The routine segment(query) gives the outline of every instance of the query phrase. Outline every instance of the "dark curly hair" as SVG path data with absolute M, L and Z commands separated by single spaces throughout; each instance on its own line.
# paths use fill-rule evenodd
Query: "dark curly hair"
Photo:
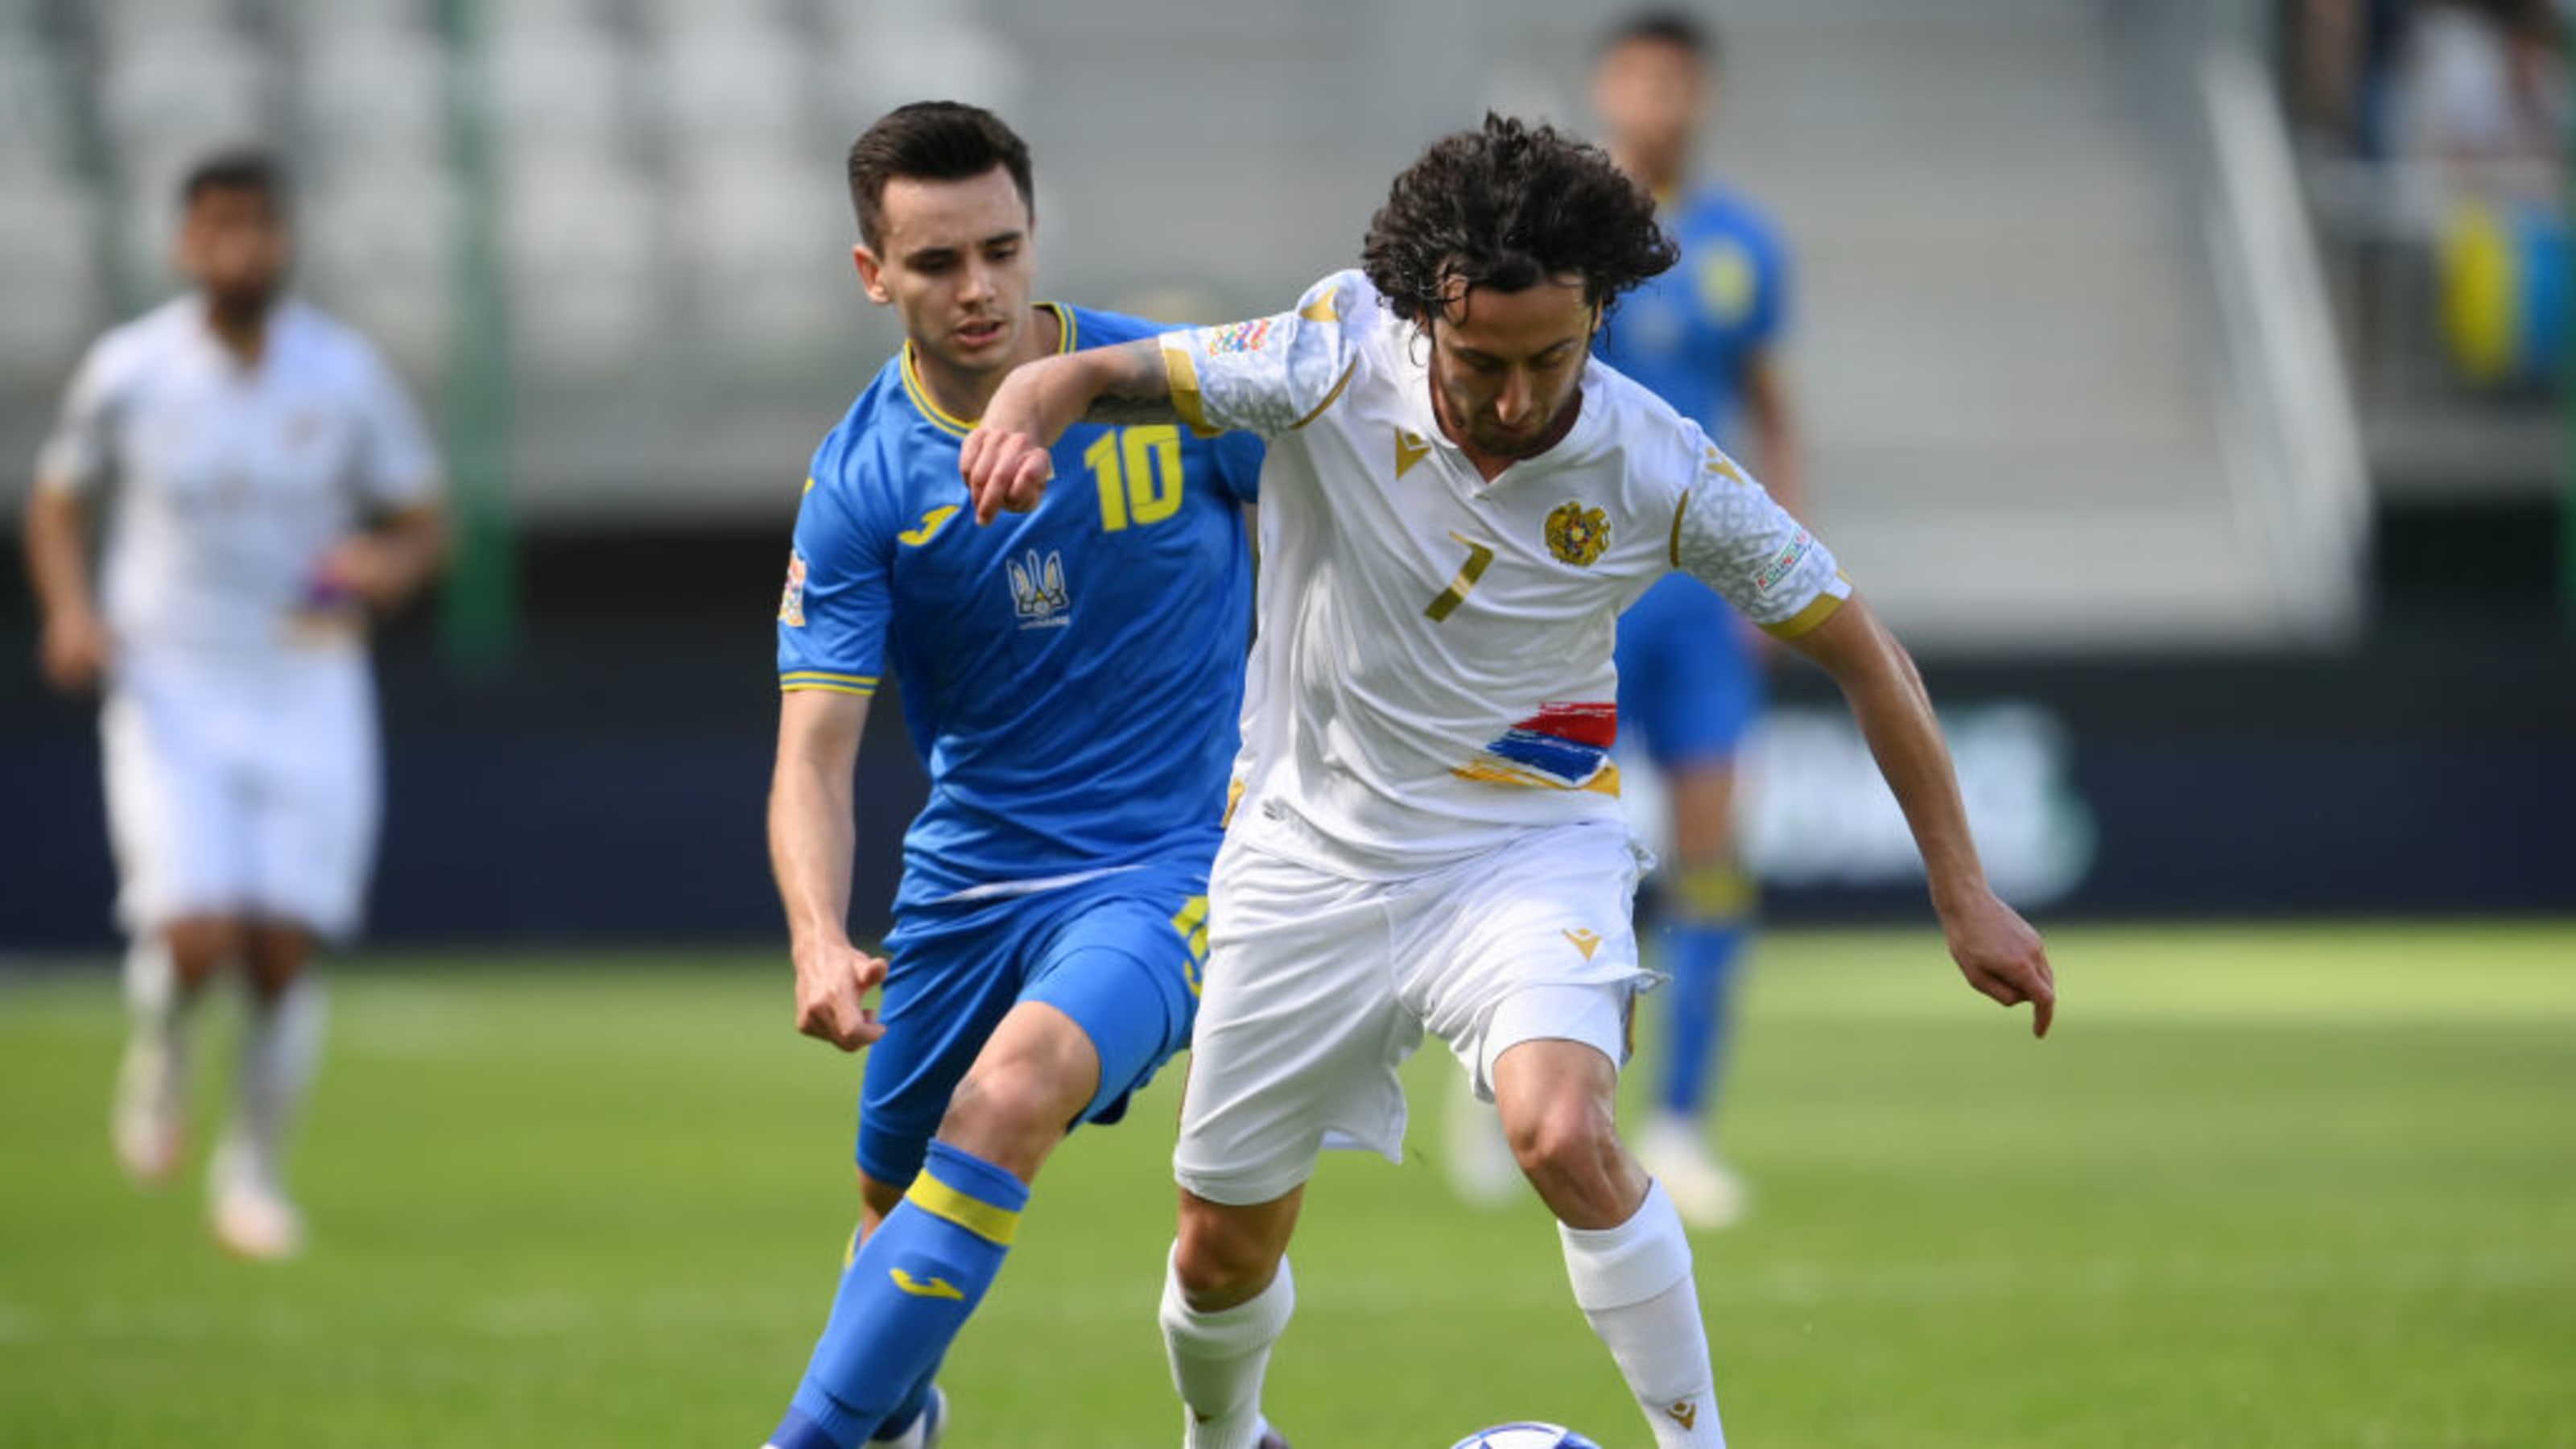
M 1481 129 L 1444 136 L 1394 180 L 1387 203 L 1373 216 L 1361 255 L 1368 278 L 1401 316 L 1421 327 L 1438 315 L 1453 284 L 1518 292 L 1552 277 L 1580 275 L 1587 302 L 1606 308 L 1620 295 L 1675 264 L 1679 251 L 1657 223 L 1654 200 L 1598 148 L 1555 130 L 1488 113 Z

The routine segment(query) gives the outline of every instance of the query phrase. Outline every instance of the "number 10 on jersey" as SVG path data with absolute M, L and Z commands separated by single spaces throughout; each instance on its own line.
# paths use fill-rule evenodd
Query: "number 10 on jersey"
M 1179 429 L 1168 424 L 1113 429 L 1095 440 L 1083 455 L 1096 483 L 1105 531 L 1122 531 L 1132 524 L 1145 527 L 1176 515 L 1183 499 L 1183 465 Z

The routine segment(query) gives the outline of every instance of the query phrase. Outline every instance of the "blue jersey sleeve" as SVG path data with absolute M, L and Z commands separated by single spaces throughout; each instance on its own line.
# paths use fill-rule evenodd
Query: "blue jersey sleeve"
M 818 459 L 818 482 L 810 482 L 799 511 L 788 573 L 778 616 L 778 667 L 782 692 L 817 690 L 862 696 L 873 695 L 882 673 L 892 601 L 888 549 L 866 514 L 864 498 Z

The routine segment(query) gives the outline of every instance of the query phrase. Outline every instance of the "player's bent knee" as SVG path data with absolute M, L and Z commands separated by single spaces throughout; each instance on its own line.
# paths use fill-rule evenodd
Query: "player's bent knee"
M 1183 1210 L 1173 1254 L 1173 1274 L 1189 1304 L 1202 1311 L 1218 1311 L 1256 1297 L 1275 1277 L 1285 1250 L 1285 1241 L 1274 1241 L 1256 1219 L 1200 1204 L 1197 1211 Z
M 990 1072 L 973 1073 L 957 1088 L 938 1130 L 939 1139 L 1027 1177 L 1066 1133 L 1091 1097 L 1091 1084 L 1061 1080 L 1060 1075 L 1024 1066 Z
M 197 916 L 174 921 L 163 928 L 162 935 L 169 950 L 173 968 L 183 983 L 193 987 L 206 979 L 241 952 L 243 936 L 241 924 L 229 916 Z
M 314 952 L 314 937 L 300 926 L 272 922 L 251 925 L 244 933 L 244 948 L 255 990 L 265 997 L 276 997 L 305 972 Z
M 1550 1181 L 1576 1183 L 1601 1173 L 1621 1152 L 1612 1115 L 1603 1105 L 1583 1094 L 1567 1093 L 1519 1114 L 1506 1126 L 1511 1148 L 1524 1174 L 1543 1187 Z

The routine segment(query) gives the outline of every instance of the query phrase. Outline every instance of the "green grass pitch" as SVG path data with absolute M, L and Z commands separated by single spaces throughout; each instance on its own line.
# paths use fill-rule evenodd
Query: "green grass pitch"
M 1729 1144 L 1759 1192 L 1751 1222 L 1697 1244 L 1729 1435 L 1742 1446 L 2576 1445 L 2576 928 L 2261 928 L 2058 932 L 2063 1011 L 2048 1043 L 1964 989 L 1926 933 L 1785 934 L 1761 946 L 1730 1106 Z M 205 1239 L 196 1180 L 145 1195 L 120 1180 L 105 1149 L 105 1103 L 122 1024 L 107 974 L 0 971 L 0 1443 L 54 1446 L 757 1446 L 820 1324 L 854 1206 L 846 1161 L 854 1067 L 791 1031 L 784 960 L 738 955 L 370 959 L 339 972 L 329 1059 L 297 1171 L 314 1251 L 279 1268 L 227 1262 Z M 1615 1449 L 1645 1443 L 1643 1427 L 1569 1300 L 1550 1224 L 1534 1205 L 1488 1217 L 1453 1207 L 1433 1159 L 1444 1055 L 1416 1059 L 1413 1162 L 1336 1156 L 1317 1179 L 1297 1249 L 1301 1313 L 1272 1367 L 1272 1412 L 1306 1449 L 1438 1449 L 1479 1424 L 1528 1415 L 1574 1423 Z M 1175 1102 L 1169 1074 L 1122 1128 L 1081 1133 L 1041 1181 L 1018 1254 L 948 1367 L 958 1446 L 1159 1446 L 1178 1439 L 1153 1318 L 1171 1206 L 1164 1166 Z M 229 1051 L 206 1051 L 210 1095 Z

